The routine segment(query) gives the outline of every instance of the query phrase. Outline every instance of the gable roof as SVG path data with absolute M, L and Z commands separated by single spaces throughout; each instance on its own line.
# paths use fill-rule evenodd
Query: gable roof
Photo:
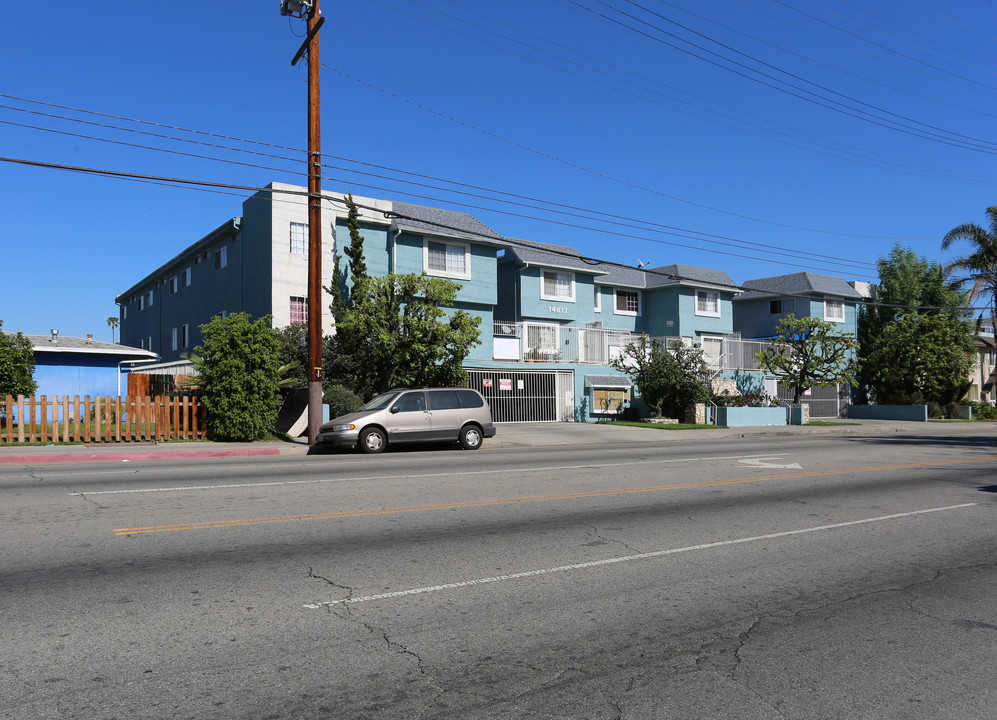
M 594 275 L 602 275 L 608 271 L 600 267 L 601 263 L 586 261 L 580 253 L 571 247 L 518 239 L 510 239 L 510 243 L 506 250 L 506 257 L 514 259 L 524 265 L 536 265 L 546 267 L 579 271 Z
M 828 295 L 850 299 L 859 299 L 863 296 L 842 278 L 806 272 L 796 273 L 746 281 L 742 285 L 748 290 L 737 299 L 742 300 L 756 299 L 764 297 L 788 295 L 810 295 L 821 296 Z
M 391 201 L 392 212 L 399 216 L 391 216 L 391 222 L 401 230 L 409 230 L 441 236 L 456 237 L 493 244 L 505 244 L 505 238 L 469 214 L 447 210 Z
M 23 334 L 31 342 L 34 353 L 77 353 L 101 355 L 114 355 L 129 359 L 148 361 L 160 357 L 157 353 L 148 350 L 112 343 L 102 342 L 90 339 L 66 336 L 55 336 L 55 343 L 52 335 L 33 335 Z M 0 331 L 10 335 L 15 334 L 5 331 Z
M 669 286 L 689 286 L 721 289 L 736 293 L 740 291 L 730 276 L 723 271 L 679 264 L 673 264 L 648 269 L 621 267 L 612 267 L 608 269 L 606 275 L 597 279 L 600 284 L 648 289 Z

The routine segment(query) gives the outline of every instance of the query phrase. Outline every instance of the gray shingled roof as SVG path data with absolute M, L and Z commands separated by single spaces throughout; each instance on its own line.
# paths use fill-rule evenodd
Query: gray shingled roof
M 431 233 L 437 235 L 462 237 L 466 235 L 470 240 L 491 241 L 504 241 L 505 238 L 488 227 L 469 214 L 392 201 L 392 211 L 406 217 L 392 219 L 399 228 Z
M 727 288 L 736 293 L 737 286 L 727 273 L 718 270 L 678 264 L 674 264 L 645 270 L 637 268 L 615 267 L 609 268 L 607 274 L 597 281 L 603 284 L 642 288 L 653 288 L 674 285 Z
M 58 336 L 57 342 L 53 343 L 51 335 L 24 335 L 30 341 L 35 352 L 68 352 L 122 355 L 139 359 L 157 359 L 159 354 L 146 350 L 118 344 L 67 336 Z M 13 334 L 6 331 L 1 331 L 9 335 Z
M 558 268 L 566 268 L 580 271 L 596 275 L 600 275 L 610 270 L 598 264 L 591 264 L 582 259 L 582 255 L 569 246 L 557 245 L 517 239 L 510 239 L 510 245 L 506 252 L 506 256 L 514 258 L 519 263 Z
M 771 296 L 794 295 L 830 295 L 843 298 L 860 299 L 862 296 L 842 278 L 806 272 L 757 279 L 746 281 L 743 285 L 748 291 L 740 296 L 740 300 L 754 299 Z

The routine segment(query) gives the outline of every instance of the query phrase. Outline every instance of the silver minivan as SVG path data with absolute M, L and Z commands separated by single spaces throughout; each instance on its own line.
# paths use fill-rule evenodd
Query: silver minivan
M 397 389 L 377 396 L 355 412 L 331 420 L 320 427 L 316 444 L 337 447 L 355 447 L 367 453 L 381 453 L 388 444 L 422 442 L 459 442 L 463 448 L 473 450 L 480 448 L 484 438 L 492 438 L 496 433 L 489 405 L 477 391 L 468 388 L 450 387 L 445 388 Z

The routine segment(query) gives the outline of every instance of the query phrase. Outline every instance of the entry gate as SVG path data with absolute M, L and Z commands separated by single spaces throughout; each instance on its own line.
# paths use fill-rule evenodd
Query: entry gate
M 800 403 L 809 404 L 809 417 L 814 418 L 840 418 L 845 416 L 849 403 L 849 395 L 847 386 L 836 385 L 825 388 L 812 388 L 809 394 L 801 395 Z M 777 398 L 791 405 L 794 395 L 792 389 L 783 386 L 779 381 Z
M 574 420 L 574 379 L 572 371 L 514 371 L 490 370 L 468 370 L 469 386 L 482 394 L 491 407 L 493 422 L 553 422 Z

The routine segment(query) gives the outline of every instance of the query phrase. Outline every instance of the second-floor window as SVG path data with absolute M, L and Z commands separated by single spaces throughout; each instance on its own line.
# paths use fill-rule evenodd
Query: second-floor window
M 290 299 L 290 325 L 302 325 L 307 324 L 308 318 L 307 298 L 303 297 L 293 296 Z
M 189 347 L 189 324 L 186 323 L 181 326 L 180 331 L 180 337 L 181 347 L 185 348 Z
M 633 315 L 635 316 L 640 314 L 640 293 L 636 291 L 621 290 L 617 289 L 615 292 L 614 313 L 624 315 Z
M 227 247 L 222 247 L 214 251 L 214 267 L 216 271 L 224 268 L 227 266 Z
M 470 251 L 468 245 L 461 243 L 442 242 L 426 240 L 424 247 L 424 272 L 430 275 L 470 280 Z
M 700 290 L 696 292 L 696 307 L 695 314 L 700 316 L 721 317 L 721 312 L 719 293 L 714 291 L 706 291 Z
M 308 251 L 308 228 L 307 224 L 291 222 L 290 225 L 290 246 L 289 250 L 291 254 L 298 254 L 307 255 Z
M 602 304 L 601 299 L 602 297 L 601 288 L 597 286 L 594 289 L 594 312 L 601 313 L 602 309 Z
M 178 280 L 177 276 L 172 276 L 169 281 L 169 294 L 172 295 L 176 293 L 179 287 Z
M 784 311 L 784 302 L 781 298 L 777 300 L 771 300 L 769 304 L 769 313 L 773 315 L 782 314 Z
M 553 300 L 574 301 L 575 291 L 574 277 L 572 273 L 551 271 L 543 271 L 541 285 L 541 299 Z
M 824 320 L 830 322 L 845 322 L 845 317 L 844 302 L 840 300 L 824 300 Z

